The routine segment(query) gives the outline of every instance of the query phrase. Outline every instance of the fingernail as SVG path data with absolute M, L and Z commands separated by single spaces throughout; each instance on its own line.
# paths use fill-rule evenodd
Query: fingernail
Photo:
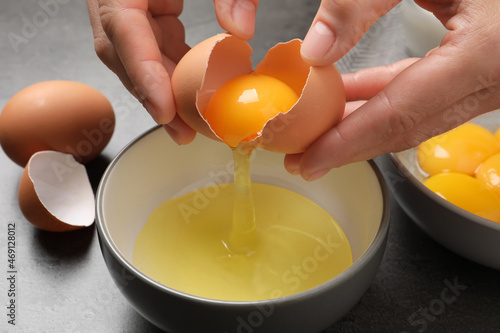
M 252 1 L 238 1 L 235 6 L 233 16 L 234 14 L 234 20 L 237 27 L 245 36 L 251 37 L 254 33 L 255 26 L 254 21 L 256 14 L 257 9 L 255 5 Z
M 332 30 L 324 23 L 318 20 L 311 28 L 304 39 L 301 49 L 301 53 L 304 58 L 312 61 L 319 60 L 324 57 L 327 53 L 332 47 L 335 41 L 335 36 Z
M 330 171 L 330 169 L 322 169 L 320 170 L 315 172 L 310 175 L 305 179 L 310 182 L 311 182 L 318 179 L 322 177 Z
M 287 171 L 292 175 L 299 175 L 300 173 L 300 169 L 298 168 L 288 168 Z

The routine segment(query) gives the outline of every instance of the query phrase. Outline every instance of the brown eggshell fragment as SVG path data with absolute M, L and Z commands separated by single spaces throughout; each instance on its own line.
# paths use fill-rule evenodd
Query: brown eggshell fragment
M 105 96 L 97 90 L 82 83 L 70 81 L 45 81 L 27 87 L 17 93 L 8 101 L 0 115 L 0 144 L 7 155 L 16 163 L 24 167 L 32 155 L 38 151 L 51 150 L 72 154 L 80 162 L 85 163 L 98 156 L 110 140 L 114 130 L 115 118 L 111 104 Z
M 178 114 L 186 123 L 198 132 L 213 139 L 220 140 L 203 118 L 203 112 L 211 97 L 220 86 L 232 78 L 252 72 L 251 54 L 252 50 L 249 44 L 244 41 L 225 33 L 222 33 L 207 39 L 196 45 L 179 61 L 172 76 L 172 87 Z
M 279 79 L 290 86 L 300 97 L 296 104 L 286 113 L 280 113 L 267 123 L 262 131 L 262 135 L 254 140 L 259 142 L 260 146 L 267 150 L 280 153 L 301 153 L 322 134 L 336 125 L 342 119 L 346 101 L 344 85 L 340 74 L 335 65 L 331 65 L 319 67 L 310 66 L 302 60 L 300 53 L 301 41 L 296 39 L 286 43 L 280 43 L 268 52 L 265 58 L 255 69 L 256 73 L 269 75 Z
M 264 74 L 272 76 L 280 80 L 285 83 L 294 90 L 297 95 L 301 95 L 308 78 L 311 68 L 311 66 L 303 61 L 300 54 L 301 40 L 295 39 L 288 42 L 280 43 L 276 45 L 268 51 L 264 59 L 259 63 L 255 69 L 255 73 L 260 74 Z
M 72 155 L 53 151 L 42 151 L 34 154 L 30 159 L 21 177 L 18 193 L 19 206 L 25 218 L 35 226 L 43 230 L 57 232 L 69 231 L 90 226 L 95 220 L 95 197 L 84 166 L 76 161 Z

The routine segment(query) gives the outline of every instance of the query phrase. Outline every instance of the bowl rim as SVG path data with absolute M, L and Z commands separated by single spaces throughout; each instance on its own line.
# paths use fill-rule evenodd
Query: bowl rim
M 388 187 L 381 171 L 372 159 L 366 161 L 374 172 L 381 190 L 382 202 L 382 214 L 380 224 L 375 235 L 367 248 L 357 260 L 345 270 L 330 280 L 310 289 L 291 295 L 268 299 L 249 301 L 235 301 L 211 299 L 182 292 L 162 284 L 154 280 L 143 273 L 124 257 L 113 241 L 105 222 L 102 203 L 107 180 L 116 165 L 124 154 L 133 146 L 143 138 L 163 127 L 162 125 L 155 125 L 138 136 L 122 148 L 119 152 L 112 160 L 106 169 L 99 183 L 96 196 L 96 227 L 98 235 L 101 240 L 100 247 L 106 246 L 113 258 L 130 271 L 143 282 L 156 289 L 169 294 L 196 302 L 221 306 L 244 307 L 255 305 L 266 305 L 286 302 L 287 303 L 314 297 L 335 286 L 340 285 L 349 280 L 365 267 L 370 258 L 377 253 L 379 249 L 384 243 L 388 233 L 390 217 L 390 200 Z
M 399 158 L 398 152 L 388 154 L 389 157 L 394 164 L 413 185 L 423 193 L 430 199 L 435 201 L 449 210 L 458 215 L 471 222 L 473 222 L 485 227 L 500 231 L 500 223 L 495 222 L 472 213 L 461 208 L 453 204 L 437 194 L 432 191 L 424 185 L 421 181 L 417 179 L 414 175 L 403 163 Z M 414 147 L 409 149 L 415 149 Z

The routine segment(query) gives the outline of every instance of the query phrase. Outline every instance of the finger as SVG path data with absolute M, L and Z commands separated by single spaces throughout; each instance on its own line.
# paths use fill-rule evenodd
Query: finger
M 177 114 L 170 123 L 163 126 L 164 128 L 170 136 L 177 144 L 182 145 L 187 144 L 193 141 L 196 135 L 196 131 L 189 127 Z
M 289 154 L 285 155 L 284 162 L 285 169 L 291 174 L 294 175 L 299 175 L 300 173 L 300 162 L 303 156 L 303 153 L 300 153 L 296 154 Z
M 343 118 L 345 118 L 351 114 L 356 110 L 367 102 L 366 100 L 357 100 L 355 101 L 351 101 L 346 103 L 345 109 L 344 111 Z
M 390 81 L 409 66 L 416 62 L 420 58 L 408 58 L 392 64 L 384 66 L 375 67 L 364 69 L 354 73 L 343 74 L 342 77 L 346 93 L 346 98 L 348 101 L 359 100 L 367 100 L 373 97 L 383 90 Z
M 390 65 L 364 69 L 354 73 L 343 74 L 342 76 L 346 93 L 346 99 L 351 101 L 346 104 L 343 118 L 347 117 L 364 104 L 371 98 L 377 94 L 396 76 L 409 66 L 418 60 L 418 58 L 408 58 Z M 295 175 L 300 174 L 301 161 L 303 154 L 295 154 L 285 156 L 285 167 L 288 172 Z
M 139 0 L 124 0 L 118 3 L 109 0 L 101 2 L 100 13 L 103 29 L 114 46 L 138 97 L 153 117 L 157 123 L 169 123 L 175 115 L 175 107 L 170 85 L 170 78 L 163 65 L 163 60 L 147 15 L 148 1 Z M 158 1 L 149 1 L 156 12 L 163 8 L 159 5 L 155 6 Z
M 322 0 L 319 9 L 307 34 L 302 45 L 301 54 L 305 61 L 312 65 L 325 65 L 333 63 L 338 60 L 350 50 L 377 19 L 384 15 L 391 9 L 398 4 L 401 0 L 375 0 L 371 1 L 355 0 Z
M 490 89 L 497 84 L 499 78 L 477 76 L 477 73 L 489 73 L 491 67 L 482 61 L 467 62 L 468 57 L 457 57 L 458 59 L 450 60 L 435 52 L 433 56 L 422 59 L 406 69 L 386 86 L 384 90 L 347 117 L 335 128 L 326 133 L 308 148 L 301 160 L 301 175 L 307 179 L 314 179 L 321 171 L 363 159 L 372 158 L 383 152 L 415 146 L 431 134 L 424 128 L 431 128 L 432 116 L 440 111 L 444 111 L 466 100 L 467 96 L 472 96 L 479 92 Z M 475 109 L 475 115 L 486 110 L 489 102 L 495 105 L 496 101 L 481 101 Z M 429 117 L 427 127 L 418 125 Z
M 100 19 L 99 8 L 98 0 L 87 0 L 87 7 L 89 14 L 90 21 L 94 37 L 94 39 L 99 38 L 104 34 L 105 35 L 101 25 Z
M 190 48 L 185 42 L 185 30 L 183 25 L 177 17 L 169 15 L 165 15 L 161 16 L 156 16 L 151 18 L 151 25 L 154 33 L 159 45 L 161 52 L 175 63 L 178 63 L 180 60 Z
M 259 0 L 214 0 L 215 11 L 217 19 L 222 28 L 226 30 L 230 33 L 242 39 L 247 40 L 253 37 L 255 28 L 255 19 Z
M 183 0 L 148 0 L 147 6 L 149 10 L 153 16 L 162 16 L 167 15 L 177 17 L 182 13 L 183 7 Z
M 463 98 L 442 111 L 433 114 L 422 121 L 418 126 L 411 130 L 406 132 L 399 137 L 393 137 L 373 148 L 373 150 L 377 150 L 377 156 L 384 153 L 400 151 L 415 147 L 427 139 L 448 131 L 484 113 L 498 109 L 500 105 L 500 83 L 475 92 Z M 371 153 L 369 151 L 360 152 L 356 158 L 356 160 L 368 159 L 373 157 L 365 157 Z
M 346 91 L 346 99 L 352 102 L 346 102 L 343 119 L 347 117 L 364 104 L 369 99 L 377 94 L 396 76 L 403 70 L 418 60 L 418 58 L 408 58 L 390 65 L 376 67 L 364 69 L 354 73 L 343 74 L 342 77 Z M 291 174 L 296 175 L 300 173 L 300 165 L 303 153 L 299 154 L 290 154 L 285 157 L 285 169 Z
M 300 163 L 303 153 L 299 153 L 297 154 L 286 154 L 284 161 L 285 168 L 291 175 L 296 175 L 300 174 Z M 354 101 L 346 103 L 344 114 L 343 116 L 344 118 L 348 116 L 357 109 L 367 101 L 358 100 L 360 101 Z
M 94 40 L 94 48 L 97 56 L 108 68 L 116 74 L 122 83 L 127 89 L 130 92 L 136 97 L 138 97 L 125 69 L 122 64 L 114 47 L 104 31 L 100 20 L 99 9 L 99 5 L 97 0 L 87 0 L 87 4 Z
M 91 25 L 93 34 L 94 42 L 94 46 L 96 53 L 101 60 L 109 67 L 116 62 L 120 63 L 119 62 L 118 56 L 115 51 L 113 46 L 110 41 L 103 29 L 100 19 L 99 9 L 99 5 L 97 0 L 87 0 L 87 4 L 89 15 Z
M 386 153 L 403 151 L 404 150 L 415 147 L 427 139 L 443 133 L 455 128 L 461 124 L 472 119 L 481 114 L 495 110 L 500 106 L 500 84 L 483 90 L 467 96 L 443 111 L 434 114 L 424 120 L 412 130 L 406 132 L 398 137 L 392 137 L 385 141 L 373 147 L 370 147 L 351 156 L 346 163 L 358 162 L 376 157 Z

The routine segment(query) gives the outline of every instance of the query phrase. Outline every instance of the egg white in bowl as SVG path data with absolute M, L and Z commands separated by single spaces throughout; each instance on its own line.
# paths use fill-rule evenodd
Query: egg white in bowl
M 231 152 L 227 146 L 199 135 L 192 144 L 181 146 L 175 145 L 161 127 L 156 127 L 139 137 L 122 150 L 109 166 L 102 179 L 97 196 L 97 229 L 104 258 L 109 270 L 119 289 L 138 312 L 155 325 L 169 332 L 233 332 L 250 328 L 255 332 L 318 332 L 326 328 L 345 314 L 357 303 L 369 286 L 381 262 L 386 245 L 389 220 L 389 201 L 384 181 L 374 162 L 363 162 L 336 169 L 320 180 L 310 183 L 287 173 L 283 166 L 283 155 L 259 149 L 253 161 L 252 176 L 253 181 L 287 188 L 305 196 L 321 205 L 331 214 L 335 216 L 349 240 L 353 256 L 353 264 L 341 274 L 325 283 L 304 292 L 284 297 L 259 301 L 224 301 L 204 298 L 180 292 L 157 282 L 140 271 L 132 264 L 132 256 L 135 239 L 146 222 L 149 213 L 164 200 L 194 184 L 206 184 L 211 181 L 210 176 L 225 171 L 232 160 Z

